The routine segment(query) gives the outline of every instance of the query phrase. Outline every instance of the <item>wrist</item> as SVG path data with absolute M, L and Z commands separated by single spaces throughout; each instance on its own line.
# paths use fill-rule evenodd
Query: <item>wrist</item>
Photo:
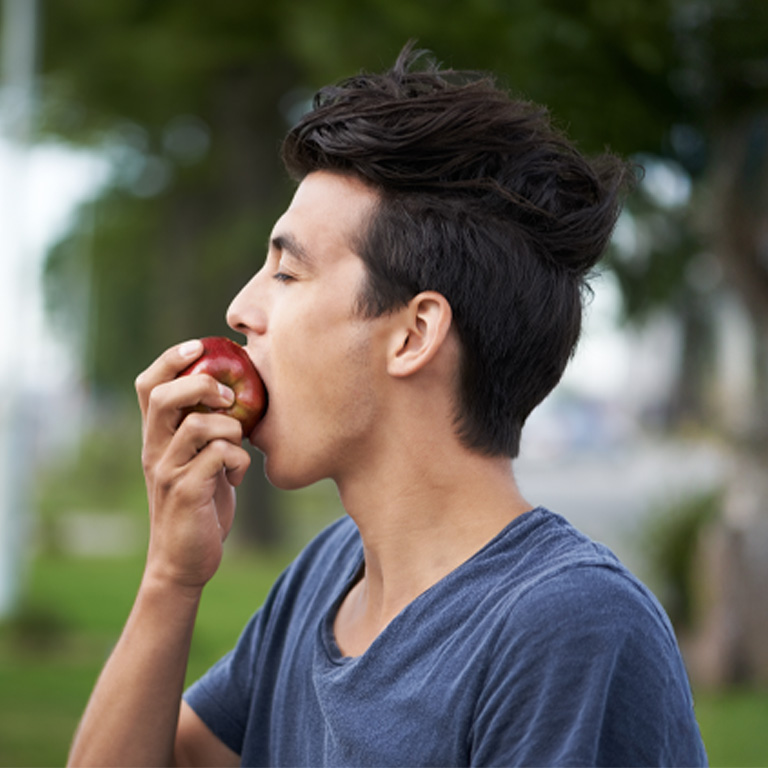
M 143 573 L 140 590 L 145 596 L 159 600 L 167 599 L 176 604 L 187 604 L 196 607 L 200 600 L 205 583 L 191 582 L 180 577 L 170 569 L 157 566 L 148 563 Z

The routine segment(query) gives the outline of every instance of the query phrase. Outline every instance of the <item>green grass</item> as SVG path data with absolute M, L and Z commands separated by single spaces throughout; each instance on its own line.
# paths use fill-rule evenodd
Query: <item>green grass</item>
M 0 626 L 0 766 L 61 766 L 66 760 L 69 743 L 101 667 L 118 637 L 131 605 L 143 569 L 140 558 L 78 559 L 58 556 L 36 561 L 22 611 L 13 621 Z M 273 581 L 287 561 L 288 555 L 263 555 L 231 551 L 203 597 L 189 664 L 188 681 L 196 678 L 233 645 L 247 619 L 264 598 Z
M 697 715 L 711 765 L 726 768 L 754 766 L 768 766 L 768 690 L 741 689 L 721 692 L 699 692 L 695 697 Z
M 30 767 L 63 765 L 73 732 L 99 671 L 118 635 L 128 612 L 141 575 L 141 558 L 85 559 L 49 555 L 34 564 L 24 609 L 15 621 L 0 626 L 0 766 Z M 201 608 L 189 666 L 188 680 L 196 678 L 234 643 L 240 631 L 288 559 L 288 555 L 266 555 L 233 549 L 206 591 Z M 698 715 L 712 766 L 768 766 L 768 691 L 739 690 L 722 693 L 698 692 L 696 698 Z

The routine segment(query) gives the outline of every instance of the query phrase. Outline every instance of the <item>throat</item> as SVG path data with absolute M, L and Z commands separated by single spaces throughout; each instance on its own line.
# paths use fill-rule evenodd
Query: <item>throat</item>
M 475 481 L 434 483 L 415 496 L 411 483 L 407 492 L 379 494 L 387 503 L 374 509 L 370 506 L 347 508 L 360 531 L 365 565 L 359 577 L 339 605 L 333 626 L 337 646 L 345 656 L 358 656 L 364 653 L 394 619 L 412 602 L 470 559 L 504 529 L 513 519 L 533 508 L 519 493 L 508 463 L 492 463 L 485 459 L 481 468 L 469 473 Z M 480 459 L 468 457 L 464 464 L 470 465 Z
M 340 605 L 334 621 L 334 634 L 336 643 L 343 656 L 354 657 L 362 655 L 370 646 L 384 628 L 380 622 L 373 621 L 370 612 L 366 608 L 365 593 L 366 595 L 365 576 L 352 587 Z
M 384 590 L 377 587 L 363 574 L 360 579 L 355 583 L 342 601 L 335 616 L 333 628 L 336 644 L 343 656 L 356 657 L 364 654 L 373 643 L 386 628 L 422 591 L 395 590 L 391 595 L 386 595 Z

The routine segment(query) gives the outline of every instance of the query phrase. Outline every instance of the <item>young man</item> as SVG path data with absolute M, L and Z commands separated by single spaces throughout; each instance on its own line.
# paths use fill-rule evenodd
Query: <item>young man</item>
M 510 99 L 489 81 L 428 68 L 417 71 L 407 49 L 390 72 L 380 76 L 361 75 L 320 93 L 313 109 L 290 133 L 283 148 L 287 168 L 300 182 L 292 203 L 274 227 L 265 264 L 233 301 L 227 316 L 266 381 L 270 407 L 250 438 L 264 454 L 266 474 L 280 488 L 295 488 L 333 477 L 348 515 L 317 537 L 284 573 L 231 652 L 181 698 L 186 662 L 201 590 L 218 567 L 234 513 L 234 491 L 249 465 L 237 421 L 220 413 L 181 415 L 189 405 L 229 405 L 233 394 L 207 376 L 175 378 L 202 350 L 195 340 L 169 350 L 138 378 L 151 528 L 146 568 L 133 611 L 89 703 L 71 753 L 72 764 L 291 765 L 700 765 L 706 763 L 685 672 L 671 627 L 656 601 L 609 552 L 574 530 L 564 519 L 523 499 L 511 470 L 526 417 L 557 383 L 578 339 L 585 279 L 607 244 L 630 171 L 611 156 L 589 162 L 549 125 L 545 111 Z

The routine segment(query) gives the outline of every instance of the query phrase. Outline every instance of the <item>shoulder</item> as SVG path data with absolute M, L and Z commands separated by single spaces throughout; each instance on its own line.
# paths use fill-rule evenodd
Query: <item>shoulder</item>
M 517 686 L 531 684 L 536 691 L 558 691 L 555 696 L 578 695 L 600 699 L 609 694 L 632 698 L 646 697 L 651 707 L 655 696 L 664 699 L 673 688 L 676 699 L 685 706 L 691 704 L 688 680 L 673 628 L 657 599 L 609 550 L 580 533 L 557 515 L 538 509 L 515 534 L 517 542 L 506 549 L 515 559 L 498 578 L 485 635 L 489 681 L 494 685 Z
M 475 730 L 479 755 L 489 757 L 511 731 L 521 736 L 506 756 L 560 764 L 569 760 L 615 760 L 614 764 L 653 764 L 672 755 L 694 755 L 700 747 L 688 679 L 671 625 L 655 597 L 605 548 L 590 541 L 555 516 L 541 515 L 530 519 L 526 546 L 520 548 L 527 567 L 500 580 L 506 584 L 497 596 L 495 622 L 487 635 L 486 672 L 478 702 Z
M 663 609 L 653 594 L 604 546 L 595 542 L 570 525 L 565 519 L 545 509 L 534 511 L 518 532 L 507 541 L 505 548 L 508 557 L 514 558 L 514 567 L 503 568 L 497 583 L 498 641 L 503 642 L 519 638 L 528 642 L 537 637 L 541 642 L 571 644 L 581 639 L 598 647 L 641 638 L 677 653 L 677 645 L 673 630 Z
M 559 667 L 561 672 L 571 667 L 574 675 L 592 674 L 594 681 L 625 680 L 630 684 L 641 678 L 661 681 L 676 677 L 682 684 L 685 675 L 674 632 L 666 615 L 654 596 L 625 570 L 603 564 L 586 563 L 561 569 L 532 584 L 509 605 L 497 638 L 497 650 L 502 655 L 512 652 L 523 663 L 533 660 Z
M 541 624 L 558 619 L 558 627 L 588 630 L 593 625 L 604 631 L 610 626 L 622 633 L 647 625 L 661 632 L 666 640 L 674 641 L 673 632 L 665 613 L 653 594 L 621 564 L 597 558 L 572 561 L 544 571 L 520 592 L 509 611 L 519 617 L 525 615 Z M 585 626 L 585 619 L 590 620 L 590 626 Z

